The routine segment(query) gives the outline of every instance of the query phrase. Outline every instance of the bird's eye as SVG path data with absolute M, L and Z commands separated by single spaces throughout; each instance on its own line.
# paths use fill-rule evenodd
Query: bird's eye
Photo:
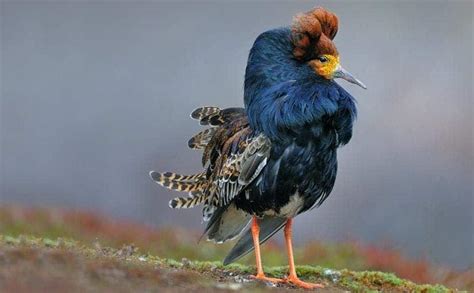
M 328 61 L 328 58 L 324 56 L 320 56 L 316 58 L 321 62 L 324 63 Z

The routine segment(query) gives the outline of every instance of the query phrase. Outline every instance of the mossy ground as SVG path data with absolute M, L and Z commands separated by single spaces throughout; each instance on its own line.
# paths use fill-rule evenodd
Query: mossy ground
M 236 280 L 247 289 L 252 283 L 246 277 L 253 271 L 254 257 L 250 254 L 238 261 L 244 265 L 233 265 L 223 268 L 217 260 L 222 260 L 234 243 L 219 245 L 204 241 L 198 242 L 200 235 L 199 231 L 189 231 L 178 227 L 156 228 L 128 221 L 113 219 L 89 212 L 48 208 L 27 208 L 19 206 L 1 205 L 0 210 L 0 235 L 4 235 L 3 246 L 18 250 L 25 249 L 17 246 L 29 239 L 41 240 L 42 245 L 37 248 L 31 247 L 27 249 L 36 249 L 36 256 L 49 255 L 49 249 L 61 254 L 64 248 L 61 243 L 66 241 L 57 239 L 74 239 L 75 246 L 69 254 L 75 254 L 75 250 L 80 250 L 79 256 L 72 258 L 79 276 L 90 276 L 80 270 L 82 262 L 95 262 L 82 252 L 93 250 L 95 256 L 99 250 L 107 256 L 107 251 L 123 254 L 142 254 L 142 260 L 154 259 L 157 255 L 162 260 L 160 268 L 161 272 L 167 268 L 183 273 L 183 266 L 185 277 L 190 271 L 198 275 L 201 281 L 205 276 L 210 283 L 215 285 L 217 280 L 230 281 L 234 285 Z M 407 258 L 394 249 L 360 244 L 355 242 L 327 243 L 314 240 L 295 247 L 295 260 L 303 277 L 308 279 L 314 279 L 327 284 L 332 291 L 337 289 L 355 291 L 378 290 L 382 288 L 413 288 L 397 282 L 402 279 L 411 281 L 417 284 L 442 284 L 449 288 L 457 288 L 474 292 L 474 268 L 463 271 L 459 271 L 434 265 L 420 259 Z M 284 247 L 271 239 L 262 248 L 263 262 L 269 272 L 280 277 L 286 273 L 286 267 L 276 267 L 287 263 Z M 63 280 L 72 280 L 78 278 L 70 278 L 54 262 L 49 271 L 56 269 Z M 155 277 L 149 277 L 149 288 L 156 288 Z M 13 271 L 6 266 L 2 266 L 2 258 L 0 252 L 0 269 L 6 269 L 5 273 Z M 126 279 L 115 280 L 124 287 L 133 282 L 125 282 Z M 172 261 L 184 258 L 191 260 L 183 263 Z M 426 286 L 430 290 L 443 289 L 436 286 Z M 40 270 L 30 271 L 32 278 Z M 139 247 L 139 252 L 129 250 L 134 247 Z M 203 275 L 198 268 L 206 268 Z M 139 265 L 145 265 L 147 261 L 140 261 Z M 27 268 L 28 261 L 21 262 Z M 122 265 L 122 256 L 117 264 Z M 209 276 L 209 271 L 218 273 Z M 148 284 L 142 280 L 139 284 Z M 366 273 L 364 271 L 383 273 Z M 128 247 L 128 252 L 122 248 Z M 21 270 L 16 275 L 22 275 Z M 160 288 L 166 283 L 160 283 Z M 424 289 L 418 285 L 419 290 Z M 222 286 L 222 281 L 217 284 Z
M 275 288 L 249 279 L 249 275 L 254 272 L 254 267 L 246 265 L 234 264 L 224 267 L 220 262 L 192 261 L 185 259 L 178 261 L 143 252 L 133 245 L 124 246 L 120 249 L 105 247 L 97 242 L 90 247 L 74 240 L 59 238 L 41 238 L 23 235 L 17 236 L 2 235 L 0 239 L 0 291 L 60 291 L 66 288 L 73 290 L 105 291 L 116 290 L 120 292 L 145 291 L 184 291 L 191 290 L 228 291 L 244 289 L 250 291 L 264 291 L 269 290 L 284 291 L 293 290 L 292 286 L 282 285 Z M 420 285 L 397 277 L 393 274 L 388 273 L 364 271 L 334 270 L 321 267 L 304 265 L 296 268 L 302 279 L 322 283 L 327 287 L 319 291 L 336 292 L 456 292 L 441 285 Z M 281 277 L 286 274 L 287 267 L 266 267 L 267 275 Z

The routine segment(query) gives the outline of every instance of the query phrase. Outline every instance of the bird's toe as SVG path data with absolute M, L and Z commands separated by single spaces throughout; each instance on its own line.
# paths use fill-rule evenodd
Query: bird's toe
M 250 278 L 252 279 L 275 284 L 284 283 L 285 281 L 285 280 L 277 278 L 274 278 L 268 277 L 263 274 L 259 274 L 255 275 L 251 275 Z
M 301 280 L 297 277 L 290 277 L 285 279 L 285 282 L 299 288 L 308 289 L 313 289 L 324 288 L 324 285 L 317 283 L 313 283 L 305 282 Z

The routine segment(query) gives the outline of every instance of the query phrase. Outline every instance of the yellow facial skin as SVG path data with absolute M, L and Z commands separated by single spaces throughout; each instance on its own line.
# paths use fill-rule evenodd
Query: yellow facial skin
M 309 63 L 311 67 L 315 70 L 318 75 L 322 76 L 327 79 L 332 79 L 335 71 L 339 64 L 339 56 L 330 55 L 328 54 L 324 54 L 315 59 L 310 61 Z

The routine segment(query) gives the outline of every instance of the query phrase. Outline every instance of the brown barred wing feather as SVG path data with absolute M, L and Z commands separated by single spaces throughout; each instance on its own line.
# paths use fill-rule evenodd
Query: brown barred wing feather
M 189 196 L 187 197 L 179 197 L 172 199 L 169 203 L 170 208 L 190 208 L 203 203 L 207 199 L 206 192 L 208 184 L 204 172 L 191 175 L 182 175 L 170 172 L 162 173 L 151 171 L 150 176 L 156 183 L 168 189 L 177 191 L 188 192 Z
M 189 148 L 194 149 L 201 150 L 205 148 L 209 143 L 214 135 L 216 131 L 216 128 L 208 128 L 198 133 L 191 138 L 188 142 L 188 144 Z
M 255 136 L 251 136 L 240 142 L 235 150 L 230 152 L 225 158 L 223 155 L 223 159 L 226 158 L 225 162 L 220 169 L 217 170 L 217 175 L 215 181 L 218 188 L 216 196 L 218 197 L 219 206 L 224 206 L 230 203 L 234 197 L 238 194 L 259 175 L 264 166 L 266 165 L 267 159 L 270 153 L 271 145 L 269 140 L 262 134 Z
M 211 127 L 196 134 L 189 140 L 188 144 L 190 148 L 203 150 L 203 156 L 202 160 L 204 171 L 193 175 L 181 175 L 169 172 L 163 173 L 151 171 L 150 176 L 155 182 L 166 188 L 177 191 L 187 192 L 189 197 L 178 197 L 171 200 L 169 204 L 171 208 L 191 208 L 198 205 L 203 204 L 203 218 L 206 222 L 212 217 L 215 211 L 221 208 L 232 211 L 234 209 L 227 209 L 235 197 L 245 189 L 259 175 L 266 164 L 271 148 L 271 142 L 262 134 L 257 134 L 250 129 L 244 108 L 233 108 L 221 109 L 217 107 L 201 107 L 192 112 L 191 117 L 199 121 L 201 125 L 207 125 Z M 241 217 L 242 223 L 232 227 L 241 227 L 248 218 L 239 216 L 241 214 L 234 211 L 231 218 L 224 212 L 221 217 L 235 219 Z M 219 241 L 238 232 L 224 233 L 214 226 L 212 235 L 219 235 Z M 223 225 L 219 227 L 228 227 L 228 225 Z
M 271 146 L 271 142 L 264 135 L 259 135 L 250 143 L 243 154 L 239 177 L 238 180 L 240 185 L 247 185 L 250 183 L 258 176 L 265 165 L 270 154 Z

